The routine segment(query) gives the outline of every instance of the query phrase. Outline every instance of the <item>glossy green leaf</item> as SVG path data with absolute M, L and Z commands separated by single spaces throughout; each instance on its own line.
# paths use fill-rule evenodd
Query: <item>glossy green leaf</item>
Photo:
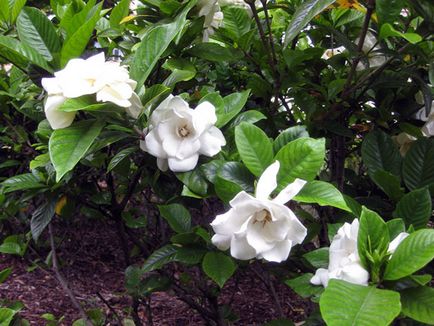
M 93 33 L 95 27 L 97 23 L 100 18 L 101 7 L 102 3 L 101 3 L 92 8 L 89 14 L 89 18 L 80 26 L 74 32 L 70 37 L 68 37 L 61 50 L 61 65 L 63 68 L 70 59 L 79 57 L 85 49 Z
M 168 205 L 160 205 L 158 206 L 161 216 L 164 217 L 174 231 L 178 233 L 182 233 L 190 231 L 191 227 L 191 216 L 188 210 L 183 206 L 179 204 L 172 204 Z
M 387 326 L 398 316 L 401 310 L 400 297 L 399 293 L 394 291 L 378 289 L 372 286 L 364 286 L 348 283 L 344 281 L 331 279 L 320 299 L 320 306 L 321 314 L 327 325 L 338 326 L 351 326 L 355 325 L 360 326 Z
M 49 149 L 51 162 L 52 162 L 56 171 L 56 182 L 59 182 L 62 177 L 68 172 L 72 170 L 75 166 L 85 154 L 100 133 L 104 125 L 103 122 L 96 120 L 88 120 L 78 122 L 67 128 L 55 130 L 52 134 L 49 141 Z
M 324 163 L 325 153 L 325 139 L 300 138 L 293 141 L 284 146 L 275 156 L 275 160 L 281 162 L 277 180 L 278 178 L 278 189 L 282 189 L 297 178 L 300 178 L 309 181 L 313 180 L 319 172 Z
M 396 280 L 409 275 L 419 270 L 431 261 L 434 257 L 434 229 L 422 229 L 410 234 L 409 236 L 402 241 L 395 251 L 386 267 L 384 274 L 384 280 Z
M 48 61 L 52 61 L 54 56 L 59 52 L 61 47 L 60 40 L 53 25 L 46 15 L 38 9 L 31 7 L 26 7 L 21 10 L 17 20 L 17 29 L 19 37 L 22 43 L 35 50 L 43 56 Z
M 193 0 L 188 2 L 188 3 L 181 12 L 175 19 L 173 22 L 159 25 L 156 25 L 147 31 L 142 40 L 135 54 L 131 65 L 130 72 L 131 78 L 137 81 L 137 87 L 141 87 L 144 83 L 152 71 L 155 65 L 161 57 L 170 44 L 181 30 L 186 22 L 186 17 L 191 8 L 196 4 L 197 0 Z
M 401 181 L 399 177 L 388 172 L 380 169 L 370 174 L 371 179 L 375 182 L 377 186 L 393 200 L 398 202 L 405 193 L 401 187 Z
M 230 6 L 222 8 L 224 18 L 222 28 L 219 29 L 219 31 L 233 40 L 236 41 L 240 40 L 243 35 L 247 33 L 250 29 L 251 25 L 251 20 L 246 10 L 241 7 Z
M 208 184 L 205 178 L 205 177 L 200 170 L 201 169 L 195 169 L 195 170 L 187 172 L 181 173 L 176 173 L 176 177 L 190 190 L 194 193 L 201 196 L 206 196 L 208 191 Z
M 329 249 L 330 248 L 324 247 L 309 252 L 303 255 L 303 256 L 313 267 L 318 268 L 326 268 L 327 270 L 329 263 Z
M 283 147 L 287 144 L 294 140 L 299 139 L 297 138 L 309 137 L 309 135 L 307 131 L 305 126 L 296 126 L 288 128 L 280 133 L 278 137 L 274 140 L 273 144 L 273 148 L 276 153 Z
M 238 49 L 231 47 L 226 47 L 216 43 L 205 42 L 207 43 L 199 43 L 195 45 L 190 49 L 189 48 L 188 53 L 192 56 L 201 58 L 209 61 L 216 62 L 231 62 L 240 60 L 243 56 L 243 53 Z
M 126 158 L 136 151 L 137 151 L 137 147 L 129 147 L 127 148 L 126 148 L 117 153 L 110 161 L 107 168 L 107 172 L 109 172 L 112 170 L 121 162 Z
M 380 216 L 375 212 L 363 207 L 360 219 L 360 223 L 357 242 L 358 252 L 363 265 L 367 267 L 374 263 L 371 258 L 375 256 L 374 253 L 378 253 L 381 258 L 386 255 L 388 247 L 390 241 L 388 229 L 386 224 Z
M 9 2 L 10 12 L 10 22 L 13 23 L 15 22 L 17 18 L 25 4 L 26 4 L 27 0 L 11 0 L 7 1 L 3 1 L 5 2 Z
M 423 138 L 414 142 L 405 157 L 403 165 L 403 178 L 406 185 L 410 190 L 413 190 L 434 184 L 434 139 Z
M 422 41 L 422 37 L 418 34 L 414 33 L 402 33 L 396 30 L 391 24 L 387 23 L 386 23 L 381 26 L 380 35 L 379 33 L 380 39 L 385 39 L 389 37 L 398 37 L 406 39 L 410 43 L 414 44 L 418 43 Z M 385 2 L 389 0 L 383 0 Z
M 287 285 L 299 295 L 304 298 L 307 298 L 321 294 L 324 290 L 324 288 L 319 286 L 316 286 L 310 283 L 311 278 L 314 276 L 312 273 L 306 273 L 302 275 L 293 279 L 286 280 L 283 282 Z
M 367 135 L 363 141 L 361 150 L 363 162 L 366 166 L 370 175 L 375 173 L 378 170 L 384 170 L 396 176 L 400 176 L 401 168 L 401 156 L 397 147 L 389 135 L 380 130 L 374 130 Z
M 233 274 L 236 270 L 237 266 L 231 257 L 219 252 L 208 252 L 205 256 L 202 263 L 202 268 L 206 275 L 208 276 L 222 288 L 226 282 Z
M 375 5 L 375 10 L 380 24 L 385 24 L 383 23 L 391 22 L 392 23 L 396 21 L 398 17 L 401 13 L 401 11 L 405 3 L 405 0 L 376 0 Z
M 413 225 L 414 229 L 418 229 L 426 227 L 429 220 L 432 214 L 432 203 L 430 193 L 427 188 L 421 188 L 413 191 L 404 195 L 400 201 L 399 201 L 395 210 L 392 215 L 397 218 L 402 218 L 407 226 Z
M 129 10 L 130 0 L 122 0 L 118 2 L 118 3 L 113 9 L 111 13 L 109 19 L 111 29 L 112 28 L 118 28 L 122 19 L 128 15 Z
M 0 284 L 4 282 L 9 276 L 12 272 L 12 268 L 8 267 L 10 268 L 6 268 L 0 271 Z
M 0 308 L 0 325 L 2 325 L 7 326 L 12 324 L 12 321 L 16 313 L 17 312 L 13 310 L 8 308 Z
M 51 221 L 55 214 L 56 200 L 52 199 L 49 199 L 35 210 L 32 215 L 30 223 L 30 227 L 33 239 L 37 241 L 39 237 Z
M 216 112 L 217 118 L 216 127 L 221 128 L 224 126 L 238 114 L 242 110 L 246 103 L 250 94 L 250 90 L 246 90 L 246 91 L 234 93 L 227 96 L 223 98 L 224 106 L 220 106 L 216 107 Z
M 150 272 L 152 271 L 160 268 L 166 264 L 170 262 L 174 261 L 175 255 L 178 249 L 176 246 L 172 245 L 166 245 L 153 252 L 147 259 L 142 267 L 143 272 Z
M 308 0 L 302 2 L 293 15 L 289 25 L 285 33 L 284 47 L 287 47 L 292 40 L 294 40 L 304 27 L 316 16 L 326 9 L 336 1 L 334 0 Z
M 308 182 L 294 198 L 294 200 L 305 203 L 315 203 L 321 206 L 330 206 L 334 207 L 350 212 L 352 212 L 351 208 L 347 205 L 346 199 L 338 189 L 331 184 L 326 182 L 322 181 L 313 180 L 313 181 Z
M 14 38 L 7 36 L 0 35 L 0 55 L 18 67 L 24 69 L 27 67 L 29 60 L 24 54 L 23 51 L 22 46 L 20 42 Z
M 252 124 L 242 123 L 235 128 L 235 142 L 239 153 L 243 162 L 250 171 L 256 176 L 260 176 L 265 169 L 273 162 L 273 152 L 272 143 L 264 131 Z
M 7 193 L 20 190 L 37 189 L 46 187 L 42 180 L 37 176 L 31 173 L 27 173 L 25 174 L 17 175 L 7 179 L 1 183 L 1 193 Z
M 401 292 L 402 312 L 407 316 L 417 321 L 431 325 L 434 325 L 434 288 L 428 287 L 418 287 L 414 288 L 407 289 Z

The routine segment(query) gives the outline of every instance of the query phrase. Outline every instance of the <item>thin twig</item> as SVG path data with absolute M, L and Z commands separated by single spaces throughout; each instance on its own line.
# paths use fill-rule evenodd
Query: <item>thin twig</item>
M 92 326 L 92 324 L 88 318 L 85 312 L 73 293 L 68 284 L 66 280 L 60 272 L 57 257 L 52 225 L 51 222 L 48 226 L 50 242 L 51 247 L 52 259 L 52 269 L 54 272 L 58 281 L 72 302 L 74 306 L 78 311 L 81 317 L 85 322 L 87 326 Z
M 109 309 L 115 317 L 120 325 L 122 325 L 122 320 L 115 310 L 114 309 L 106 299 L 98 292 L 96 292 L 97 295 L 100 299 Z

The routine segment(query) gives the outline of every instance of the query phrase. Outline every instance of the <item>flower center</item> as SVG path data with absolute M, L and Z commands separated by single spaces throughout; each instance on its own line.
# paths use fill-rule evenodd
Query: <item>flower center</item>
M 190 129 L 189 131 L 188 127 L 186 123 L 185 125 L 183 125 L 179 127 L 177 127 L 177 135 L 182 138 L 184 138 L 190 135 Z
M 262 223 L 263 228 L 267 223 L 272 221 L 271 215 L 269 211 L 265 210 L 261 210 L 261 211 L 255 213 L 254 216 L 254 220 L 253 224 L 255 224 L 257 222 Z

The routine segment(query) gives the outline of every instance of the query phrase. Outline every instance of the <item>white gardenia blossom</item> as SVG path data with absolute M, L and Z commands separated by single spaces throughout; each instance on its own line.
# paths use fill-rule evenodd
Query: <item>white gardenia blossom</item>
M 403 240 L 409 236 L 410 235 L 406 232 L 400 232 L 395 238 L 395 239 L 390 242 L 388 248 L 388 253 L 392 255 L 393 255 L 397 248 Z
M 109 61 L 105 61 L 104 53 L 100 53 L 86 59 L 73 59 L 68 62 L 64 69 L 54 73 L 54 78 L 42 78 L 42 84 L 48 95 L 44 107 L 46 116 L 52 128 L 56 129 L 68 127 L 74 119 L 75 112 L 64 112 L 57 110 L 68 98 L 76 98 L 84 95 L 95 94 L 97 102 L 110 102 L 122 107 L 127 108 L 132 112 L 136 112 L 141 109 L 141 103 L 138 102 L 136 96 L 133 104 L 131 100 L 133 97 L 136 82 L 129 78 L 129 74 L 126 68 L 121 66 L 119 62 Z M 140 108 L 134 106 L 138 106 L 139 104 Z
M 321 58 L 325 60 L 329 59 L 335 55 L 343 53 L 346 49 L 344 46 L 339 46 L 341 47 L 327 49 L 323 54 L 321 57 Z
M 276 177 L 281 164 L 277 160 L 265 170 L 258 181 L 254 197 L 242 190 L 230 202 L 231 209 L 227 212 L 217 216 L 211 224 L 215 233 L 212 239 L 213 244 L 221 250 L 229 249 L 232 256 L 237 259 L 246 260 L 254 258 L 264 259 L 273 262 L 280 262 L 286 260 L 292 247 L 297 244 L 301 244 L 307 234 L 307 230 L 290 209 L 284 205 L 298 193 L 307 182 L 298 178 L 281 191 L 274 199 L 270 199 L 270 195 L 277 186 Z
M 147 134 L 144 141 L 141 141 L 140 145 L 141 149 L 149 153 L 157 158 L 157 164 L 160 170 L 165 171 L 169 169 L 175 172 L 184 172 L 192 170 L 197 164 L 199 155 L 213 156 L 217 154 L 226 143 L 225 139 L 222 133 L 218 128 L 214 126 L 217 120 L 214 106 L 209 102 L 205 101 L 198 105 L 194 110 L 189 107 L 188 103 L 178 96 L 169 95 L 153 112 L 150 117 L 150 122 Z
M 376 36 L 372 33 L 368 31 L 365 37 L 364 43 L 362 49 L 363 53 L 367 54 L 368 59 L 369 67 L 368 67 L 361 61 L 357 64 L 356 70 L 360 71 L 365 69 L 370 68 L 378 67 L 384 64 L 387 60 L 386 55 L 377 53 L 382 49 L 378 44 Z M 355 42 L 357 45 L 360 39 L 356 39 Z
M 319 268 L 309 282 L 313 283 L 311 284 L 327 286 L 330 279 L 340 279 L 354 284 L 367 285 L 369 278 L 369 273 L 363 267 L 361 263 L 357 248 L 357 242 L 359 227 L 359 220 L 355 218 L 352 224 L 346 223 L 338 230 L 331 243 L 329 250 L 329 264 L 328 269 Z M 395 239 L 390 242 L 388 249 L 388 253 L 392 255 L 400 244 L 409 234 L 405 232 L 401 232 Z
M 223 20 L 223 13 L 217 0 L 199 0 L 196 6 L 199 10 L 198 15 L 200 17 L 204 16 L 205 18 L 204 22 L 203 41 L 206 42 L 208 41 L 210 36 L 214 34 L 215 30 L 219 28 L 222 24 Z
M 332 240 L 329 250 L 329 264 L 328 269 L 320 268 L 316 271 L 315 275 L 310 279 L 311 284 L 327 286 L 330 279 L 340 279 L 355 284 L 364 285 L 368 285 L 369 273 L 362 267 L 357 248 L 357 241 L 359 226 L 359 222 L 356 218 L 351 224 L 347 223 L 342 226 Z

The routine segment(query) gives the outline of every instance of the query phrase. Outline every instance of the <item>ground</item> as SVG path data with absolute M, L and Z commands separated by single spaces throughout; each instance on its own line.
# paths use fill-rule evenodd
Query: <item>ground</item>
M 104 325 L 117 325 L 113 310 L 121 318 L 128 316 L 128 309 L 131 305 L 130 298 L 126 294 L 124 288 L 124 260 L 113 225 L 100 220 L 91 220 L 83 223 L 55 224 L 56 235 L 61 242 L 58 253 L 61 263 L 62 272 L 73 290 L 77 298 L 86 309 L 101 308 L 108 317 Z M 11 266 L 14 272 L 4 283 L 0 284 L 0 299 L 22 301 L 25 307 L 20 314 L 34 325 L 46 325 L 40 315 L 49 312 L 58 318 L 63 317 L 62 325 L 69 325 L 80 316 L 62 289 L 51 270 L 38 267 L 34 264 L 38 259 L 35 253 L 31 253 L 25 258 L 0 255 L 0 270 Z M 220 299 L 223 304 L 232 300 L 232 307 L 239 318 L 233 325 L 260 325 L 267 321 L 280 317 L 272 297 L 255 274 L 243 272 L 238 278 L 238 282 L 230 281 L 225 285 Z M 174 296 L 165 292 L 153 293 L 151 300 L 153 325 L 206 325 L 200 315 Z M 280 300 L 286 318 L 296 321 L 302 321 L 311 308 L 310 302 L 301 299 L 287 287 L 276 283 L 276 293 Z M 144 322 L 148 320 L 144 310 L 138 313 Z M 44 240 L 40 242 L 41 252 L 48 253 L 48 247 L 44 250 Z M 41 260 L 47 258 L 40 256 Z

